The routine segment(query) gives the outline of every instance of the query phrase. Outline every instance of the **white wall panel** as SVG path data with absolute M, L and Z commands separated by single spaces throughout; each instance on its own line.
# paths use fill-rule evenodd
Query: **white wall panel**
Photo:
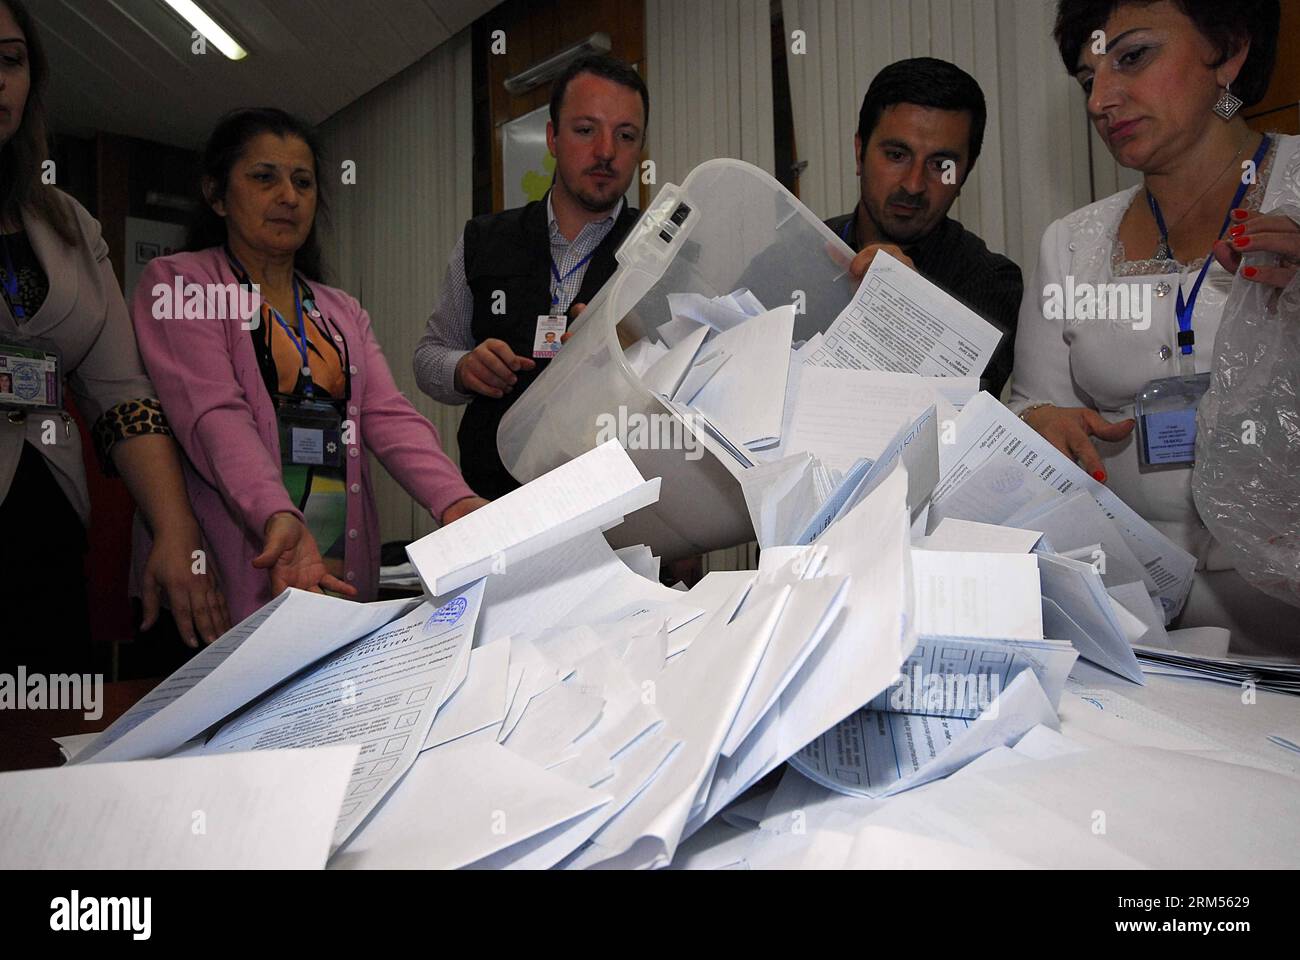
M 774 162 L 774 133 L 771 61 L 770 10 L 769 0 L 713 0 L 704 4 L 690 0 L 646 0 L 647 84 L 650 90 L 649 157 L 656 162 L 657 183 L 680 182 L 699 163 L 718 157 L 740 158 L 772 173 Z
M 398 385 L 439 431 L 444 448 L 454 460 L 459 459 L 455 434 L 462 410 L 436 403 L 418 391 L 412 370 L 412 357 L 442 285 L 448 257 L 472 209 L 472 110 L 470 33 L 466 30 L 326 122 L 322 128 L 332 176 L 332 226 L 327 235 L 326 255 L 331 282 L 357 297 L 368 311 Z M 416 538 L 434 529 L 432 518 L 375 462 L 376 491 L 384 540 Z M 350 159 L 358 165 L 356 186 L 340 185 L 340 165 Z

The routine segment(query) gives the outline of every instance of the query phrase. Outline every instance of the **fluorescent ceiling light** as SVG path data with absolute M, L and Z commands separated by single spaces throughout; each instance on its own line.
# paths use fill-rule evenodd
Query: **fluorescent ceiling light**
M 179 14 L 204 37 L 215 46 L 228 58 L 236 61 L 244 59 L 248 54 L 246 50 L 208 14 L 192 0 L 164 0 L 164 2 Z
M 612 48 L 611 39 L 607 33 L 597 32 L 586 39 L 521 72 L 505 80 L 504 85 L 507 91 L 515 96 L 519 96 L 555 79 L 573 61 L 586 54 L 608 54 Z

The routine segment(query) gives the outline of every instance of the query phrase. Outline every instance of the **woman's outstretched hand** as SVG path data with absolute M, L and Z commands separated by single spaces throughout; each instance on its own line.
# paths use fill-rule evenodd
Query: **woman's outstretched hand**
M 255 568 L 268 570 L 273 597 L 291 587 L 318 593 L 328 590 L 348 597 L 356 597 L 357 589 L 328 573 L 314 538 L 303 522 L 291 513 L 276 513 L 268 520 L 265 529 L 264 551 L 252 563 Z

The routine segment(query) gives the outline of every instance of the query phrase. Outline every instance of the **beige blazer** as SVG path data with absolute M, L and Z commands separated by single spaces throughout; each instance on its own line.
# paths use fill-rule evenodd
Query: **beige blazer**
M 35 254 L 49 278 L 49 293 L 42 307 L 20 327 L 5 302 L 0 297 L 0 340 L 15 332 L 54 342 L 62 352 L 65 388 L 70 389 L 85 420 L 93 427 L 104 412 L 123 402 L 156 396 L 142 365 L 126 305 L 108 257 L 108 249 L 97 221 L 71 197 L 59 194 L 74 212 L 79 241 L 71 248 L 45 223 L 24 213 L 23 224 Z M 61 489 L 86 524 L 91 513 L 80 439 L 74 424 L 69 437 L 62 418 L 56 416 L 56 443 L 42 443 L 43 423 L 51 417 L 29 414 L 23 422 L 15 422 L 0 412 L 0 502 L 7 495 L 25 443 L 29 442 L 44 456 Z

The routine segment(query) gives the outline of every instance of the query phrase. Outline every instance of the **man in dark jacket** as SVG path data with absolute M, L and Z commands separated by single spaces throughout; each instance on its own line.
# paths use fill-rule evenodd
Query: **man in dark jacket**
M 1013 261 L 990 251 L 982 240 L 947 215 L 981 152 L 987 114 L 984 97 L 975 79 L 951 63 L 929 57 L 900 61 L 883 69 L 872 82 L 861 106 L 855 149 L 861 196 L 855 211 L 826 222 L 858 254 L 850 271 L 857 277 L 864 275 L 877 251 L 883 249 L 954 296 L 1005 333 L 981 378 L 982 387 L 998 396 L 1009 376 L 1014 354 L 1014 337 L 1023 288 L 1022 271 Z
M 452 254 L 441 296 L 413 360 L 419 388 L 439 402 L 469 405 L 458 433 L 462 471 L 468 484 L 483 497 L 497 498 L 519 486 L 498 458 L 496 434 L 504 413 L 550 362 L 544 339 L 549 331 L 563 339 L 563 324 L 596 294 L 617 268 L 614 254 L 639 215 L 624 202 L 644 146 L 649 107 L 648 90 L 633 68 L 613 58 L 595 56 L 577 60 L 554 82 L 547 133 L 548 148 L 556 160 L 554 181 L 544 200 L 469 221 Z

